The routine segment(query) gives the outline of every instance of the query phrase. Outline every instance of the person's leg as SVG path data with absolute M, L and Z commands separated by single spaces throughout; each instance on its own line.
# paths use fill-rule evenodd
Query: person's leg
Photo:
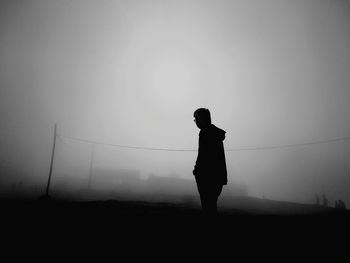
M 222 190 L 222 186 L 221 184 L 217 184 L 210 182 L 199 180 L 198 181 L 196 177 L 196 181 L 201 203 L 202 209 L 206 214 L 216 214 L 217 210 L 217 201 L 220 194 Z
M 204 210 L 205 201 L 204 198 L 205 194 L 204 196 L 204 189 L 202 184 L 201 181 L 196 178 L 196 182 L 198 191 L 200 198 L 202 210 Z
M 210 213 L 211 207 L 211 201 L 209 196 L 207 195 L 209 194 L 204 194 L 204 196 L 203 194 L 201 198 L 202 202 L 202 208 L 203 212 L 207 214 Z
M 221 193 L 222 189 L 222 185 L 213 185 L 210 190 L 209 199 L 209 204 L 210 208 L 209 209 L 211 213 L 216 214 L 217 212 L 217 202 L 218 198 Z
M 217 202 L 218 198 L 220 195 L 222 191 L 223 185 L 219 184 L 220 185 L 216 185 L 215 190 L 215 203 Z
M 208 184 L 208 183 L 205 182 L 201 180 L 196 180 L 198 191 L 200 196 L 201 206 L 204 213 L 208 213 L 210 210 L 211 204 L 210 206 L 211 200 L 210 188 Z

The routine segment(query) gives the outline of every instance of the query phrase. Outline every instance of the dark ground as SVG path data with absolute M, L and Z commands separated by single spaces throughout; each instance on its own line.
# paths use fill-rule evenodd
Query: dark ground
M 8 256 L 13 261 L 23 260 L 30 261 L 91 261 L 102 262 L 106 261 L 123 262 L 138 261 L 187 262 L 241 262 L 254 260 L 283 262 L 293 260 L 314 262 L 319 259 L 335 262 L 347 261 L 350 217 L 349 211 L 338 211 L 334 209 L 318 209 L 306 214 L 302 213 L 291 215 L 272 213 L 265 213 L 248 210 L 221 209 L 216 218 L 205 218 L 197 207 L 164 203 L 129 202 L 125 201 L 101 201 L 91 202 L 43 201 L 1 200 L 2 257 Z

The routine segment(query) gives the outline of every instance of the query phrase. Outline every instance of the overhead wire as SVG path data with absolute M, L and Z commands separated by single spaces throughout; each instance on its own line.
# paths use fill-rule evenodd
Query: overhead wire
M 278 145 L 270 146 L 252 147 L 236 148 L 226 149 L 225 152 L 244 151 L 249 151 L 268 150 L 288 148 L 304 146 L 330 143 L 337 142 L 346 141 L 350 140 L 350 136 L 345 137 L 341 137 L 325 140 L 321 140 L 301 143 L 289 144 Z M 58 137 L 64 138 L 77 141 L 93 144 L 109 146 L 123 148 L 143 150 L 159 151 L 193 152 L 198 151 L 195 149 L 180 149 L 166 148 L 148 147 L 136 146 L 116 144 L 102 142 L 91 140 L 85 139 L 69 136 L 62 134 L 57 134 Z

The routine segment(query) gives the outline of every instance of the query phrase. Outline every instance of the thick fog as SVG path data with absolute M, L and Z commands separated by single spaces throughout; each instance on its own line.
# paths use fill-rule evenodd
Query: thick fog
M 137 191 L 138 187 L 147 193 L 162 185 L 161 178 L 168 177 L 173 187 L 163 188 L 163 193 L 182 195 L 185 188 L 197 195 L 192 172 L 197 153 L 199 131 L 192 119 L 194 110 L 202 106 L 210 109 L 213 123 L 227 132 L 225 142 L 226 155 L 229 185 L 225 188 L 245 192 L 250 196 L 314 204 L 316 195 L 326 194 L 330 201 L 342 199 L 350 206 L 350 140 L 338 140 L 333 142 L 271 149 L 251 149 L 330 140 L 350 136 L 350 4 L 346 0 L 284 1 L 279 0 L 205 1 L 53 1 L 44 0 L 20 1 L 9 0 L 0 2 L 0 145 L 1 193 L 14 194 L 35 189 L 40 195 L 45 191 L 49 170 L 54 133 L 53 128 L 57 123 L 57 137 L 53 167 L 51 191 L 60 197 L 68 188 L 113 191 Z M 182 149 L 195 151 L 163 151 L 117 147 L 116 145 L 169 149 Z M 121 183 L 128 174 L 128 183 Z

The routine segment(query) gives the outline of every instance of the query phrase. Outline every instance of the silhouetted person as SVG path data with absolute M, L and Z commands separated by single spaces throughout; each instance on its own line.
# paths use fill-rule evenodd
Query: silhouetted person
M 322 202 L 323 206 L 328 207 L 329 202 L 325 194 L 322 195 L 322 199 L 323 201 Z
M 195 123 L 200 130 L 199 135 L 199 141 L 198 154 L 193 173 L 195 177 L 203 211 L 207 214 L 216 214 L 217 210 L 217 200 L 222 190 L 223 185 L 227 185 L 227 173 L 223 141 L 225 138 L 225 131 L 217 127 L 211 123 L 211 118 L 209 110 L 204 108 L 199 108 L 194 113 Z

